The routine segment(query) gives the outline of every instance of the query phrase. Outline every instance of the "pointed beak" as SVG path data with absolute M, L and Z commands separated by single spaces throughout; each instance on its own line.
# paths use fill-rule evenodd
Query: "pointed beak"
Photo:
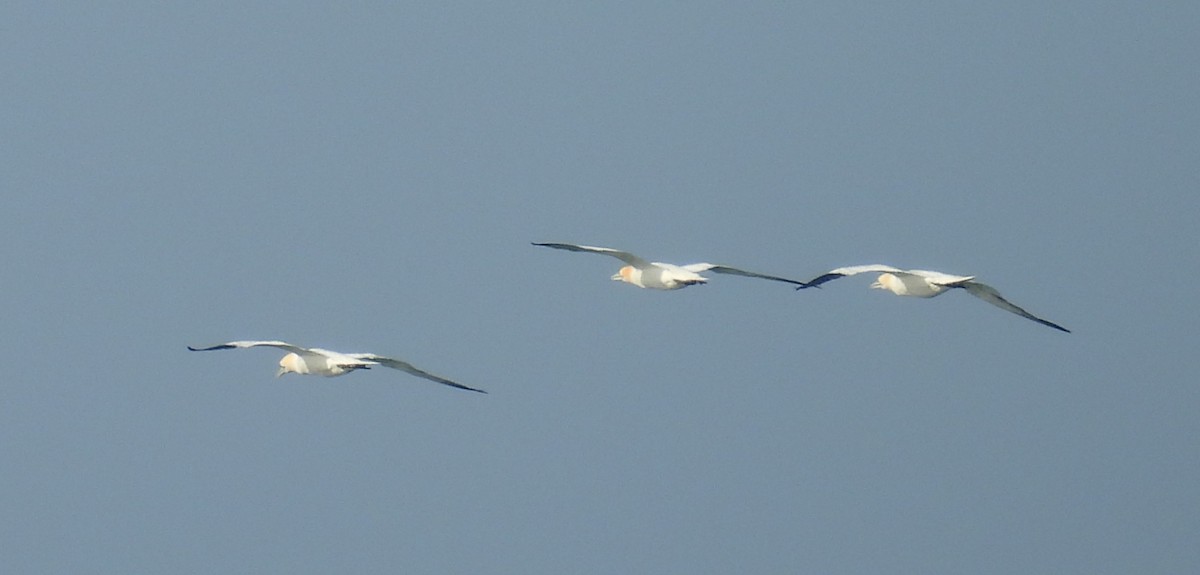
M 612 275 L 610 279 L 614 281 L 623 281 L 623 279 L 620 273 L 619 273 Z
M 886 289 L 880 281 L 876 281 L 869 286 L 869 287 L 873 289 Z
M 282 367 L 280 367 L 277 372 L 275 376 L 277 378 L 281 377 L 282 376 L 287 373 L 287 372 L 286 368 Z

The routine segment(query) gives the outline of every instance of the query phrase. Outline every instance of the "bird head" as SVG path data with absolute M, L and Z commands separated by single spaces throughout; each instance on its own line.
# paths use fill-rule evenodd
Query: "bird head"
M 287 353 L 279 362 L 279 369 L 276 374 L 277 378 L 289 373 L 305 373 L 301 370 L 302 362 L 299 356 L 294 353 Z
M 886 289 L 890 290 L 890 286 L 896 278 L 890 273 L 884 273 L 879 276 L 875 282 L 870 285 L 870 288 L 875 289 Z
M 634 270 L 633 266 L 627 266 L 622 267 L 617 273 L 609 278 L 614 281 L 620 281 L 632 283 L 632 277 Z

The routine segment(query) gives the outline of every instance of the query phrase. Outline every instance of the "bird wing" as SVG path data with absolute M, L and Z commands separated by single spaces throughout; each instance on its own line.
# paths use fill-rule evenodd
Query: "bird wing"
M 445 385 L 460 389 L 483 393 L 487 393 L 486 391 L 466 386 L 419 369 L 409 363 L 399 360 L 369 353 L 359 353 L 355 354 L 346 354 L 351 357 L 373 361 L 387 367 L 399 370 Z
M 273 347 L 286 350 L 298 354 L 312 354 L 311 350 L 280 341 L 234 341 L 208 347 L 198 348 L 187 346 L 190 351 L 205 351 L 231 349 L 241 349 L 255 347 Z
M 905 270 L 898 273 L 913 276 L 922 277 L 932 284 L 948 287 L 963 287 L 964 284 L 976 278 L 973 276 L 961 276 L 934 271 L 924 270 Z
M 1068 333 L 1071 331 L 1052 322 L 1037 317 L 1016 305 L 1010 302 L 1000 295 L 997 290 L 985 284 L 969 281 L 963 283 L 958 287 L 962 287 L 976 297 L 1003 309 L 1052 328 Z
M 533 245 L 578 252 L 587 252 L 608 255 L 620 259 L 628 264 L 638 268 L 647 268 L 651 266 L 650 262 L 631 253 L 610 248 L 580 245 L 561 243 L 540 243 L 534 242 Z
M 872 264 L 868 265 L 863 265 L 843 267 L 832 270 L 805 283 L 800 289 L 807 287 L 818 287 L 822 284 L 832 280 L 861 273 L 874 272 L 905 273 L 905 271 L 894 267 L 880 264 Z
M 683 269 L 697 273 L 707 271 L 711 271 L 717 273 L 764 279 L 788 283 L 802 287 L 808 287 L 808 284 L 800 281 L 743 270 L 727 266 L 707 263 L 697 263 L 681 266 Z

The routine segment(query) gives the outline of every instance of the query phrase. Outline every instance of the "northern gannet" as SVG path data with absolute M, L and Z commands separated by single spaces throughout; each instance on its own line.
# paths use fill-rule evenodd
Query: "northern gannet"
M 304 348 L 280 341 L 234 341 L 208 347 L 198 348 L 187 346 L 190 351 L 205 351 L 259 347 L 275 347 L 289 352 L 279 362 L 279 368 L 276 377 L 289 373 L 330 377 L 339 376 L 360 369 L 368 369 L 379 365 L 407 372 L 414 375 L 452 387 L 482 393 L 487 393 L 480 389 L 475 389 L 421 370 L 406 362 L 370 353 L 343 353 L 317 348 Z
M 1069 333 L 1069 330 L 1057 324 L 1037 317 L 1005 299 L 993 288 L 985 284 L 974 281 L 975 276 L 960 276 L 925 270 L 904 270 L 884 265 L 861 265 L 835 269 L 811 280 L 806 285 L 795 288 L 817 287 L 831 280 L 866 272 L 883 272 L 870 287 L 878 289 L 885 289 L 897 295 L 927 298 L 935 297 L 952 288 L 962 288 L 976 297 L 1003 309 L 1052 328 Z
M 627 264 L 611 277 L 612 280 L 621 281 L 643 288 L 665 290 L 681 289 L 690 285 L 707 283 L 708 279 L 699 273 L 709 271 L 716 273 L 735 275 L 778 281 L 797 285 L 799 289 L 808 286 L 804 282 L 747 271 L 727 266 L 704 263 L 678 265 L 648 261 L 631 253 L 609 248 L 559 243 L 536 243 L 532 245 L 578 252 L 587 252 L 608 255 L 619 259 Z

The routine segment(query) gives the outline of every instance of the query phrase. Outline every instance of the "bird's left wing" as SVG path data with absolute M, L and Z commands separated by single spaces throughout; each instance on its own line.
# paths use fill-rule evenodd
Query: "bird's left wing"
M 697 273 L 707 271 L 711 271 L 717 273 L 764 279 L 788 283 L 802 287 L 808 287 L 808 283 L 781 277 L 757 273 L 726 266 L 707 263 L 697 263 L 680 266 L 686 270 Z
M 190 351 L 206 351 L 230 349 L 241 349 L 255 347 L 273 347 L 286 350 L 298 354 L 308 354 L 311 350 L 280 341 L 234 341 L 208 347 L 198 348 L 187 346 Z
M 902 270 L 888 265 L 876 264 L 864 265 L 850 266 L 833 269 L 822 275 L 809 280 L 803 285 L 795 289 L 803 289 L 807 287 L 820 287 L 821 284 L 844 277 L 856 275 L 861 273 L 872 272 L 905 273 Z
M 1003 309 L 1044 325 L 1070 334 L 1070 330 L 1052 322 L 1037 317 L 1016 305 L 1010 302 L 1000 295 L 997 290 L 985 284 L 971 281 L 967 281 L 959 285 L 973 295 L 985 301 Z
M 419 369 L 409 363 L 399 360 L 369 353 L 358 353 L 354 354 L 347 354 L 351 357 L 373 361 L 387 367 L 399 370 L 445 385 L 460 389 L 482 393 L 487 393 L 486 391 L 466 386 Z
M 650 262 L 642 258 L 631 253 L 610 248 L 562 243 L 543 243 L 533 242 L 532 245 L 570 251 L 602 254 L 617 258 L 632 266 L 642 269 L 648 268 L 651 266 Z

